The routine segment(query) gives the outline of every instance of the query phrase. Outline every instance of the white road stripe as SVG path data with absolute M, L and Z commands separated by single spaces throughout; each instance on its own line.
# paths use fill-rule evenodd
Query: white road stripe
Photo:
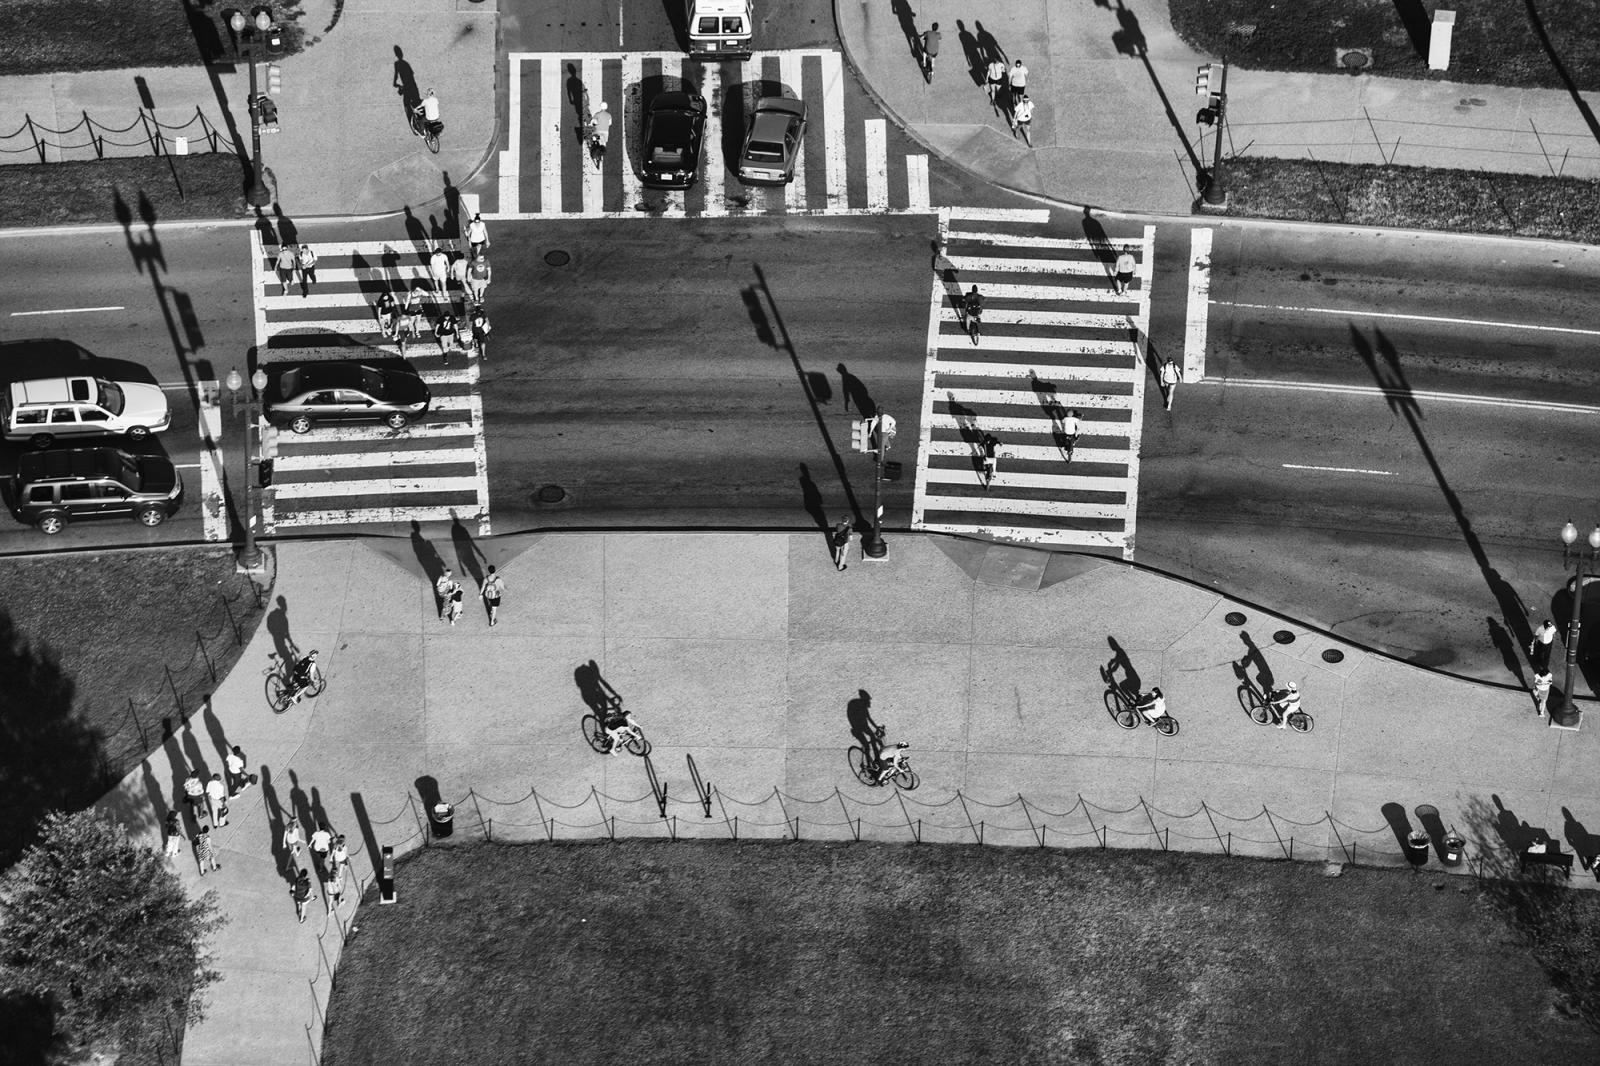
M 278 516 L 276 523 L 279 527 L 298 528 L 360 524 L 402 524 L 412 522 L 442 522 L 475 517 L 471 506 L 429 506 L 378 508 L 364 508 L 358 507 L 341 510 L 314 510 L 294 512 Z
M 479 487 L 476 476 L 457 476 L 459 477 L 385 478 L 320 482 L 289 482 L 274 486 L 277 501 L 314 498 L 336 498 L 354 496 L 389 495 L 412 493 L 418 494 L 476 491 Z
M 375 262 L 363 267 L 327 267 L 319 264 L 316 271 L 317 281 L 309 295 L 301 297 L 297 284 L 292 284 L 288 295 L 281 294 L 281 286 L 274 280 L 264 282 L 262 289 L 265 306 L 270 309 L 280 309 L 317 306 L 309 302 L 317 297 L 330 295 L 324 287 L 330 285 L 357 284 L 362 282 L 403 283 L 429 279 L 430 274 L 426 265 L 403 262 L 389 270 Z
M 1014 438 L 1005 445 L 1005 452 L 1020 461 L 1062 461 L 1061 449 L 1055 445 L 1035 445 L 1016 443 Z M 1088 463 L 1125 465 L 1130 457 L 1127 449 L 1091 448 L 1080 444 L 1073 451 L 1073 463 L 1080 464 Z M 931 457 L 973 459 L 975 450 L 971 444 L 958 440 L 931 441 L 925 452 Z M 1039 434 L 1046 437 L 1051 432 L 1048 423 L 1039 425 Z M 1092 434 L 1102 438 L 1108 434 Z
M 960 334 L 942 334 L 938 337 L 940 349 L 958 352 L 984 351 L 1026 353 L 1030 352 L 1072 354 L 1089 354 L 1125 356 L 1131 360 L 1137 353 L 1135 341 L 1092 340 L 1072 338 L 1043 337 L 981 336 L 977 346 Z
M 1052 429 L 1050 421 L 1038 415 L 1020 416 L 986 416 L 979 419 L 979 429 L 986 431 L 1027 434 L 1049 439 Z M 964 426 L 949 414 L 937 413 L 928 416 L 927 427 L 931 436 L 934 430 L 946 435 L 961 433 Z M 1095 436 L 1104 437 L 1129 436 L 1131 429 L 1131 423 L 1095 423 Z M 1131 410 L 1126 405 L 1101 402 L 1075 402 L 1074 406 L 1081 410 Z
M 121 311 L 126 309 L 122 306 L 101 306 L 95 307 L 60 308 L 56 309 L 25 311 L 15 311 L 10 313 L 10 317 L 23 317 L 115 311 Z
M 378 450 L 353 453 L 320 453 L 310 452 L 288 455 L 280 453 L 274 468 L 279 473 L 325 470 L 346 470 L 392 466 L 397 467 L 431 465 L 474 464 L 476 451 L 471 445 L 471 437 L 466 437 L 461 447 L 417 450 Z
M 1494 320 L 1375 311 L 1363 308 L 1332 308 L 1286 305 L 1277 305 L 1222 301 L 1213 301 L 1214 305 L 1251 310 L 1267 310 L 1294 313 L 1332 315 L 1360 319 L 1381 319 L 1456 325 L 1478 328 L 1494 328 L 1600 337 L 1600 329 L 1580 328 Z
M 846 155 L 846 134 L 842 62 L 838 52 L 827 51 L 822 54 L 823 120 L 825 172 L 825 202 L 828 209 L 848 209 Z
M 728 109 L 722 86 L 722 66 L 716 62 L 703 65 L 701 93 L 708 102 L 708 112 L 702 145 L 701 162 L 702 183 L 705 201 L 703 214 L 713 217 L 727 215 L 726 188 L 727 175 L 721 151 L 722 124 Z
M 1190 262 L 1185 328 L 1183 365 L 1185 381 L 1196 382 L 1202 380 L 1205 373 L 1210 279 L 1212 264 L 1213 229 L 1208 228 L 1191 229 Z
M 540 197 L 538 215 L 562 214 L 561 186 L 563 133 L 562 120 L 561 64 L 559 56 L 545 55 L 540 58 L 540 114 L 537 143 L 539 147 Z
M 1002 470 L 997 475 L 992 487 L 987 493 L 971 496 L 930 496 L 926 502 L 926 509 L 930 511 L 959 511 L 1017 515 L 1021 514 L 1059 518 L 1122 520 L 1127 507 L 1123 504 L 1106 504 L 1009 498 L 995 494 L 1007 486 L 1010 479 Z M 968 474 L 968 482 L 981 488 L 982 482 L 977 472 L 973 471 Z
M 864 122 L 865 138 L 865 166 L 867 189 L 867 199 L 866 206 L 869 211 L 887 211 L 889 206 L 886 119 L 869 119 Z
M 938 350 L 940 309 L 947 296 L 943 279 L 936 274 L 931 283 L 931 292 L 929 304 L 918 449 L 916 453 L 916 474 L 913 489 L 911 529 L 923 529 L 924 507 L 928 489 L 928 458 L 930 451 Z M 950 215 L 941 208 L 936 217 L 937 233 L 935 248 L 941 253 L 945 247 Z
M 959 271 L 974 272 L 1034 273 L 1067 275 L 1090 278 L 1099 278 L 1107 276 L 1103 264 L 1096 262 L 1060 260 L 1003 258 L 964 256 L 946 256 L 952 267 Z
M 499 152 L 498 206 L 501 211 L 520 211 L 521 126 L 522 118 L 522 69 L 523 59 L 513 56 L 508 64 L 509 92 L 508 102 L 509 118 L 509 135 L 506 143 L 508 147 Z
M 643 77 L 642 61 L 638 54 L 623 55 L 621 63 L 624 96 L 622 108 L 613 129 L 613 140 L 616 150 L 623 155 L 622 180 L 622 208 L 629 211 L 645 197 L 637 165 L 640 161 L 636 154 L 642 141 L 642 129 L 637 118 L 631 123 L 627 120 L 629 101 L 639 99 Z
M 954 361 L 941 357 L 936 368 L 940 376 L 968 376 L 1002 380 L 1030 381 L 1036 371 L 1041 380 L 1048 384 L 1089 381 L 1128 381 L 1129 367 L 1046 366 L 1028 365 L 1013 363 L 987 363 Z M 1071 393 L 1059 397 L 1063 406 L 1071 406 Z
M 1139 266 L 1140 287 L 1136 337 L 1137 355 L 1132 369 L 1133 399 L 1133 416 L 1130 427 L 1128 476 L 1134 487 L 1126 510 L 1123 548 L 1124 558 L 1132 558 L 1136 546 L 1137 508 L 1136 503 L 1142 446 L 1144 393 L 1149 340 L 1148 336 L 1150 309 L 1149 293 L 1153 270 L 1155 230 L 1154 225 L 1145 225 L 1144 230 L 1144 247 Z
M 464 443 L 475 435 L 477 428 L 468 421 L 412 424 L 403 430 L 395 431 L 378 424 L 324 424 L 315 426 L 308 434 L 297 435 L 287 431 L 280 434 L 280 454 L 290 454 L 295 442 L 304 441 L 311 445 L 355 442 L 381 444 L 401 440 L 460 438 Z
M 1105 242 L 1092 242 L 1085 239 L 1040 237 L 1032 234 L 977 231 L 960 231 L 950 234 L 952 240 L 977 240 L 996 247 L 1037 249 L 1071 250 L 1084 252 L 1089 260 L 1097 264 L 1109 275 L 1111 266 L 1098 257 L 1106 246 Z M 1111 241 L 1111 245 L 1116 248 L 1125 243 L 1138 243 L 1126 241 Z
M 988 301 L 1001 299 L 1014 300 L 1098 303 L 1110 303 L 1124 305 L 1132 311 L 1137 303 L 1137 297 L 1133 294 L 1119 295 L 1112 292 L 1108 279 L 1104 285 L 1088 288 L 1068 284 L 1056 285 L 1035 285 L 1004 282 L 985 282 L 980 290 Z M 985 311 L 986 319 L 991 312 Z
M 994 308 L 990 302 L 996 297 L 985 287 L 979 287 L 986 300 L 986 306 L 981 317 L 984 328 L 999 325 L 1024 325 L 1041 327 L 1122 330 L 1136 329 L 1134 314 L 1112 315 Z M 954 306 L 946 305 L 941 312 L 941 323 L 960 323 L 962 317 Z
M 1223 378 L 1208 380 L 1199 384 L 1218 385 L 1229 387 L 1330 393 L 1348 395 L 1421 400 L 1550 412 L 1555 413 L 1600 414 L 1600 406 L 1569 403 L 1480 396 L 1415 389 L 1408 390 L 1388 389 L 1372 386 L 1306 382 L 1296 382 L 1262 379 Z
M 1050 219 L 1050 211 L 1046 209 L 1025 209 L 970 207 L 957 206 L 940 209 L 948 220 L 993 221 L 1004 221 L 1040 225 L 1048 223 Z M 954 237 L 962 235 L 960 231 L 950 231 L 949 236 Z
M 796 99 L 803 99 L 803 57 L 796 53 L 785 51 L 779 54 L 780 79 L 788 95 Z M 786 210 L 797 210 L 806 207 L 806 186 L 804 166 L 805 152 L 803 141 L 796 156 L 792 182 L 784 188 Z M 808 106 L 808 126 L 811 118 Z
M 1124 548 L 1125 537 L 1120 531 L 1091 531 L 985 525 L 965 525 L 929 522 L 920 524 L 915 528 L 931 532 L 947 532 L 971 536 L 975 534 L 1012 542 L 1070 547 L 1093 547 Z
M 403 262 L 407 261 L 425 266 L 427 256 L 431 250 L 431 242 L 421 242 L 389 239 L 378 241 L 348 241 L 308 242 L 319 258 L 318 272 L 319 276 L 323 273 L 321 261 L 324 257 L 340 257 L 360 255 L 373 259 L 378 259 L 391 254 L 400 257 Z M 263 252 L 263 268 L 270 277 L 276 256 Z
M 604 175 L 591 159 L 586 149 L 581 162 L 581 176 L 582 202 L 585 211 L 600 211 L 604 209 Z M 591 117 L 603 100 L 603 79 L 602 62 L 599 58 L 587 57 L 581 63 L 581 78 L 586 94 Z M 608 153 L 615 150 L 615 145 L 625 137 L 624 122 L 621 117 L 622 108 L 619 103 L 611 112 L 613 117 L 612 127 L 608 136 Z
M 222 448 L 221 411 L 217 403 L 217 382 L 202 382 L 199 394 L 198 431 L 201 442 L 199 457 L 203 537 L 208 541 L 219 542 L 227 539 L 229 534 L 228 511 L 224 497 L 225 454 Z
M 1001 463 L 990 493 L 1008 488 L 1023 488 L 1062 491 L 1091 491 L 1127 494 L 1131 489 L 1131 482 L 1125 478 L 1060 474 L 1006 473 L 1005 458 L 1021 459 L 1008 447 L 1001 449 Z M 972 484 L 975 477 L 975 469 L 969 464 L 965 469 L 946 467 L 930 467 L 928 477 L 929 483 L 950 484 Z M 1060 453 L 1047 457 L 1066 468 L 1071 465 L 1064 462 Z
M 908 186 L 908 211 L 915 212 L 928 210 L 930 202 L 929 183 L 928 156 L 921 154 L 905 156 Z
M 1285 469 L 1304 470 L 1321 472 L 1348 473 L 1382 476 L 1398 476 L 1397 472 L 1372 469 L 1293 464 L 1285 463 L 1280 465 Z

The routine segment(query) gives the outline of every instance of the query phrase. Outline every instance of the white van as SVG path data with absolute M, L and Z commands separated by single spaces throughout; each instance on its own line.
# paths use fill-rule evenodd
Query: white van
M 751 0 L 686 0 L 690 57 L 697 60 L 748 59 L 752 56 L 753 16 Z
M 172 417 L 165 394 L 154 384 L 118 382 L 87 376 L 32 380 L 13 383 L 0 398 L 0 422 L 5 440 L 27 441 L 37 448 L 47 447 L 58 440 L 123 435 L 136 441 L 168 428 Z

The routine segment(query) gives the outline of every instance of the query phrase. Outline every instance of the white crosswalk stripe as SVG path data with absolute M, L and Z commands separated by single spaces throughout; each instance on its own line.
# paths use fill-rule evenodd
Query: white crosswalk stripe
M 940 276 L 933 283 L 912 527 L 967 534 L 1025 543 L 1133 551 L 1154 228 L 1146 226 L 1140 236 L 1095 243 L 1048 234 L 1048 213 L 945 209 L 940 211 Z M 1122 245 L 1131 245 L 1139 266 L 1128 294 L 1114 293 L 1111 264 Z M 972 342 L 957 306 L 974 284 L 985 299 L 980 340 Z M 996 438 L 997 470 L 990 484 L 984 483 L 982 453 L 986 435 Z M 1074 411 L 1082 423 L 1076 443 L 1067 438 L 1062 419 Z
M 569 217 L 635 218 L 767 214 L 928 213 L 928 156 L 892 146 L 885 121 L 863 117 L 853 130 L 847 120 L 846 83 L 840 54 L 819 48 L 758 52 L 745 62 L 701 63 L 677 52 L 577 53 L 511 53 L 508 58 L 510 108 L 507 145 L 499 157 L 498 205 L 482 213 L 487 220 Z M 684 191 L 645 188 L 640 171 L 646 86 L 695 91 L 709 104 L 696 185 Z M 779 94 L 807 101 L 808 126 L 791 183 L 777 189 L 742 185 L 733 174 L 737 160 L 728 157 L 741 141 L 746 117 L 760 96 Z M 576 134 L 603 97 L 614 118 L 607 153 L 597 168 Z M 852 191 L 847 179 L 850 172 L 865 175 L 864 185 Z
M 301 436 L 285 430 L 277 434 L 272 483 L 262 494 L 262 529 L 268 534 L 290 528 L 459 520 L 473 523 L 478 536 L 490 533 L 486 460 L 477 359 L 458 351 L 446 363 L 430 329 L 445 305 L 432 292 L 425 260 L 431 248 L 411 242 L 331 242 L 312 244 L 318 258 L 315 283 L 304 296 L 297 281 L 284 296 L 257 235 L 251 245 L 262 269 L 254 270 L 258 352 L 260 364 L 356 359 L 384 364 L 404 360 L 423 378 L 432 395 L 429 411 L 420 422 L 395 431 L 380 423 L 324 424 Z M 424 333 L 401 354 L 397 343 L 381 334 L 373 308 L 381 291 L 401 292 L 420 287 L 424 292 Z M 451 290 L 458 311 L 465 296 Z

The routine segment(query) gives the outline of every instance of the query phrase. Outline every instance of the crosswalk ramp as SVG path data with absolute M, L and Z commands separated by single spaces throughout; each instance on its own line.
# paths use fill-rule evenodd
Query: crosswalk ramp
M 427 384 L 433 400 L 424 418 L 398 431 L 377 423 L 321 424 L 301 436 L 285 429 L 277 434 L 272 483 L 262 494 L 262 527 L 267 534 L 288 529 L 443 521 L 463 521 L 479 536 L 490 533 L 485 439 L 478 362 L 461 351 L 444 357 L 431 331 L 446 307 L 444 298 L 435 293 L 426 266 L 430 248 L 408 241 L 312 243 L 317 256 L 316 282 L 304 296 L 296 283 L 285 296 L 272 270 L 272 257 L 255 239 L 254 301 L 258 364 L 358 359 L 384 365 L 409 365 Z M 426 294 L 422 336 L 408 344 L 405 354 L 379 330 L 374 308 L 382 291 L 400 295 L 413 288 Z M 458 313 L 464 303 L 458 289 L 447 292 Z
M 700 63 L 681 53 L 513 53 L 509 54 L 509 133 L 499 160 L 498 202 L 488 218 L 619 217 L 782 215 L 924 212 L 928 211 L 928 158 L 874 112 L 860 92 L 846 93 L 846 73 L 836 51 L 799 49 L 756 53 L 746 62 Z M 644 111 L 658 93 L 678 90 L 694 91 L 706 99 L 708 111 L 697 183 L 686 192 L 646 188 L 640 177 Z M 793 182 L 780 188 L 745 186 L 733 175 L 749 115 L 761 96 L 786 96 L 807 102 L 808 123 Z M 608 150 L 596 165 L 584 142 L 583 125 L 602 100 L 615 118 Z
M 1048 233 L 1048 211 L 953 209 L 940 210 L 940 275 L 933 284 L 912 527 L 1033 544 L 1133 551 L 1154 228 L 1146 226 L 1140 236 L 1091 241 Z M 958 312 L 960 299 L 975 284 L 984 298 L 981 337 L 973 343 Z M 1125 244 L 1136 255 L 1137 273 L 1126 296 L 1113 292 L 1112 263 Z M 996 474 L 986 487 L 982 453 L 987 435 L 998 440 Z M 1081 420 L 1076 442 L 1065 433 L 1069 414 Z

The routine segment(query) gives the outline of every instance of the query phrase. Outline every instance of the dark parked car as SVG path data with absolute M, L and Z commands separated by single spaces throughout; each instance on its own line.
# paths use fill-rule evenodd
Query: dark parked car
M 752 115 L 736 172 L 741 181 L 750 184 L 786 184 L 793 181 L 795 165 L 802 143 L 807 120 L 807 109 L 803 101 L 787 98 L 767 97 L 760 99 Z
M 319 421 L 381 421 L 391 428 L 400 429 L 427 412 L 432 398 L 426 384 L 413 371 L 381 368 L 357 361 L 331 361 L 300 364 L 277 364 L 266 368 L 269 380 L 265 395 L 265 415 L 271 422 L 286 425 L 296 433 L 306 433 Z
M 642 178 L 644 184 L 656 187 L 687 189 L 697 181 L 707 106 L 702 96 L 674 90 L 653 97 L 646 115 L 644 127 Z
M 131 515 L 146 526 L 158 526 L 181 507 L 184 484 L 170 460 L 163 456 L 135 456 L 114 448 L 80 448 L 24 454 L 19 460 L 15 484 L 16 513 L 19 520 L 36 525 L 44 534 L 59 534 L 70 521 L 105 516 Z

